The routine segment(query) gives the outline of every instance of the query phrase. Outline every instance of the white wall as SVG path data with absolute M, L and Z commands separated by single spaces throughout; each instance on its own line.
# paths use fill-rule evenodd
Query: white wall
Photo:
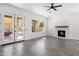
M 55 26 L 69 26 L 68 28 L 64 29 L 62 29 L 62 30 L 66 30 L 66 34 L 67 34 L 65 38 L 69 38 L 70 37 L 70 19 L 69 15 L 64 15 L 64 16 L 60 14 L 58 15 L 59 14 L 55 15 L 57 14 L 53 15 L 53 17 L 48 19 L 48 36 L 51 36 L 58 37 L 57 34 L 58 34 L 58 30 L 61 30 L 61 29 L 62 28 L 55 28 Z
M 57 37 L 57 30 L 59 30 L 55 28 L 55 26 L 66 25 L 70 26 L 66 29 L 65 30 L 67 31 L 67 35 L 66 38 L 69 39 L 78 39 L 79 41 L 78 37 L 79 39 L 79 27 L 78 29 L 79 23 L 79 12 L 78 11 L 73 13 L 69 13 L 68 15 L 68 13 L 66 14 L 60 15 L 62 14 L 55 14 L 50 18 L 48 18 L 48 19 L 44 17 L 37 14 L 33 13 L 29 11 L 28 11 L 18 8 L 8 5 L 4 4 L 0 4 L 0 15 L 2 13 L 6 13 L 4 12 L 9 13 L 10 13 L 24 16 L 25 18 L 25 26 L 26 24 L 25 29 L 27 29 L 27 31 L 25 33 L 26 40 L 27 40 L 40 37 L 43 36 L 47 36 L 45 35 Z M 41 20 L 42 20 L 46 23 L 44 23 L 45 27 L 44 25 L 44 31 L 42 32 L 38 32 L 32 33 L 32 19 Z
M 79 12 L 73 12 L 75 13 L 71 13 L 72 18 L 71 23 L 71 39 L 78 39 L 79 41 Z
M 48 36 L 58 37 L 57 34 L 57 30 L 60 30 L 62 28 L 55 28 L 55 26 L 61 26 L 62 25 L 67 26 L 65 25 L 70 26 L 68 28 L 64 29 L 61 30 L 66 30 L 66 35 L 68 35 L 64 38 L 69 39 L 75 39 L 79 40 L 79 12 L 75 12 L 71 13 L 62 15 L 61 14 L 57 15 L 59 14 L 55 15 L 57 14 L 53 15 L 53 17 L 52 17 L 47 20 L 48 22 Z
M 18 8 L 16 8 L 16 7 L 4 4 L 0 4 L 0 14 L 3 13 L 11 13 L 12 14 L 21 15 L 25 17 L 25 29 L 27 29 L 27 31 L 25 31 L 25 39 L 27 40 L 40 37 L 45 36 L 46 36 L 46 28 L 45 30 L 46 26 L 46 18 L 37 14 L 33 13 L 29 11 Z M 43 20 L 44 22 L 44 31 L 40 32 L 34 32 L 33 34 L 32 29 L 32 19 L 39 20 Z

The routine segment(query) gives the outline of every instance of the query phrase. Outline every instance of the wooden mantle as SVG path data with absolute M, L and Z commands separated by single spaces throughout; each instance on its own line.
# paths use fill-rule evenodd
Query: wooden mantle
M 55 26 L 55 28 L 68 28 L 68 26 Z

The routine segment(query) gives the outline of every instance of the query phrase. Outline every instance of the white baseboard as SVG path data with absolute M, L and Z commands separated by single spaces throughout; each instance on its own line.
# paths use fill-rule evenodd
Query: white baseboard
M 79 39 L 75 38 L 67 38 L 59 37 L 51 36 L 47 36 L 52 38 L 63 39 L 74 40 L 79 40 Z
M 39 39 L 43 38 L 44 37 L 48 37 L 46 36 L 43 36 L 39 37 L 30 39 L 26 39 L 28 40 Z
M 50 37 L 60 39 L 65 39 L 72 40 L 69 38 L 59 37 L 51 36 L 47 36 Z

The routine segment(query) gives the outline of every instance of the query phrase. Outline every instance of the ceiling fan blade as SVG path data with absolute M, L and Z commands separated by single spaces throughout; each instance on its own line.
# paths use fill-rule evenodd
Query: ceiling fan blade
M 62 7 L 62 5 L 57 5 L 59 6 L 54 6 L 55 8 L 58 7 Z
M 57 9 L 53 8 L 53 10 L 57 11 Z

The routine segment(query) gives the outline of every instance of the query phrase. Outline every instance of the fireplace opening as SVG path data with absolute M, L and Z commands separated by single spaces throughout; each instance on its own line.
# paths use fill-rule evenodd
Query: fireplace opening
M 65 37 L 65 30 L 58 30 L 58 36 L 61 37 Z

